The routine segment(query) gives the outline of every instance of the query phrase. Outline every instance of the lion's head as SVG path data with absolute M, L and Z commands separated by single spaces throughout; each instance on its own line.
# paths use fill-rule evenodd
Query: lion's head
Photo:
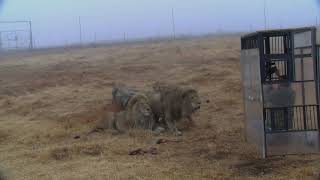
M 154 118 L 152 110 L 148 100 L 146 96 L 142 94 L 138 94 L 134 96 L 133 96 L 129 102 L 128 107 L 126 108 L 130 109 L 132 118 L 136 124 L 137 125 L 140 127 L 148 128 L 152 128 L 152 127 L 154 123 Z
M 195 112 L 200 109 L 201 105 L 200 97 L 199 96 L 196 90 L 192 89 L 185 89 L 183 93 L 183 108 L 186 113 L 191 114 Z
M 145 101 L 139 101 L 138 103 L 137 101 L 137 105 L 136 103 L 137 108 L 142 115 L 146 117 L 152 116 L 152 110 L 149 104 Z

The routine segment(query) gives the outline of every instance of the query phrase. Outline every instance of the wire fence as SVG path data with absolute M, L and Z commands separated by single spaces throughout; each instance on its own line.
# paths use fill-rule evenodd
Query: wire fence
M 33 47 L 32 26 L 31 21 L 0 21 L 0 50 L 21 49 L 32 49 Z
M 182 38 L 198 36 L 194 34 L 189 34 L 177 32 L 176 24 L 175 13 L 174 9 L 172 9 L 170 19 L 168 19 L 169 25 L 172 29 L 162 34 L 158 32 L 157 36 L 148 36 L 144 35 L 143 38 L 140 38 L 132 36 L 131 35 L 130 31 L 119 31 L 120 34 L 118 38 L 110 37 L 110 34 L 106 39 L 106 35 L 101 33 L 101 29 L 96 31 L 88 32 L 88 27 L 85 28 L 86 22 L 82 22 L 80 15 L 77 19 L 77 25 L 75 26 L 77 30 L 72 37 L 65 35 L 70 39 L 61 39 L 57 38 L 53 44 L 46 44 L 43 39 L 50 39 L 43 36 L 37 38 L 37 42 L 34 40 L 31 21 L 0 21 L 0 50 L 23 49 L 31 49 L 35 48 L 35 43 L 37 43 L 37 47 L 41 48 L 61 46 L 71 46 L 94 45 L 116 43 L 142 41 L 156 40 L 169 39 L 173 40 Z M 218 29 L 214 32 L 209 33 L 205 34 L 201 34 L 202 36 L 206 35 L 219 34 L 229 34 L 240 33 L 250 31 L 254 31 L 262 28 L 261 26 L 249 24 L 247 30 L 243 31 L 229 31 Z M 315 17 L 315 22 L 311 25 L 318 25 L 318 17 Z M 271 28 L 266 25 L 265 21 L 265 28 Z M 89 40 L 88 36 L 92 36 L 93 37 Z M 279 28 L 285 28 L 280 26 Z

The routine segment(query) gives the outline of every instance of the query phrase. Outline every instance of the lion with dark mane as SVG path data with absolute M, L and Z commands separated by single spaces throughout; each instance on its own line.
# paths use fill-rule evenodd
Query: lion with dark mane
M 148 129 L 152 130 L 155 123 L 154 117 L 147 97 L 143 94 L 128 88 L 122 84 L 114 84 L 112 91 L 112 103 L 122 108 L 123 110 L 117 113 L 113 113 L 112 121 L 110 122 L 113 129 L 123 132 L 129 129 L 134 128 Z
M 153 85 L 154 93 L 149 93 L 148 97 L 150 101 L 150 104 L 154 114 L 156 120 L 164 120 L 165 124 L 169 130 L 177 135 L 183 134 L 177 129 L 176 124 L 179 121 L 185 118 L 192 121 L 192 114 L 200 109 L 201 102 L 198 94 L 196 90 L 191 88 L 182 88 L 172 85 L 157 82 Z
M 140 93 L 128 88 L 122 84 L 114 84 L 112 92 L 112 106 L 117 107 L 118 111 L 116 112 L 108 112 L 107 114 L 98 125 L 97 129 L 107 129 L 111 128 L 116 130 L 120 132 L 124 132 L 125 131 L 133 128 L 148 129 L 152 130 L 155 123 L 154 117 L 150 106 L 147 98 L 144 94 Z
M 152 130 L 153 127 L 155 123 L 154 117 L 150 106 L 148 100 L 146 96 L 142 94 L 136 94 L 131 97 L 126 106 L 124 110 L 118 113 L 114 113 L 112 120 L 112 127 L 117 130 L 121 132 L 123 132 L 129 129 L 136 129 L 138 128 L 143 129 L 147 129 Z

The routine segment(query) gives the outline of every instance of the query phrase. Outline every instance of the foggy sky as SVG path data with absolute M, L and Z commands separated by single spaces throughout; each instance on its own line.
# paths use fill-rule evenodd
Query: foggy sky
M 125 32 L 128 39 L 156 36 L 167 36 L 172 34 L 171 17 L 171 10 L 174 9 L 177 34 L 192 34 L 196 35 L 219 31 L 246 31 L 264 28 L 264 0 L 258 0 L 160 0 L 156 1 L 146 0 L 92 0 L 88 1 L 82 0 L 57 0 L 53 1 L 45 0 L 30 0 L 26 1 L 18 0 L 12 0 L 4 2 L 4 7 L 0 8 L 0 20 L 32 20 L 33 24 L 33 32 L 35 40 L 37 46 L 60 45 L 74 43 L 79 41 L 79 27 L 78 18 L 80 15 L 82 24 L 83 38 L 83 42 L 89 42 L 94 40 L 95 33 L 97 40 L 118 40 L 123 38 Z M 319 14 L 318 0 L 267 0 L 267 24 L 268 28 L 273 28 L 314 25 Z M 3 0 L 0 0 L 0 7 L 1 5 Z
M 1 8 L 3 7 L 4 1 L 5 0 L 0 0 L 0 14 L 1 12 Z

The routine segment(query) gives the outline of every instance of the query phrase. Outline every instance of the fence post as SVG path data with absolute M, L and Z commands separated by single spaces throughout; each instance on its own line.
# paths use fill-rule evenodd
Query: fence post
M 30 49 L 33 49 L 34 46 L 33 41 L 33 36 L 32 27 L 32 23 L 33 22 L 29 21 L 29 25 L 30 37 Z
M 172 7 L 172 25 L 173 35 L 173 39 L 176 39 L 176 35 L 175 22 L 174 10 Z
M 3 47 L 2 46 L 2 32 L 0 32 L 0 49 L 1 51 Z
M 81 19 L 80 15 L 78 20 L 79 24 L 79 35 L 80 45 L 82 45 L 82 28 Z

